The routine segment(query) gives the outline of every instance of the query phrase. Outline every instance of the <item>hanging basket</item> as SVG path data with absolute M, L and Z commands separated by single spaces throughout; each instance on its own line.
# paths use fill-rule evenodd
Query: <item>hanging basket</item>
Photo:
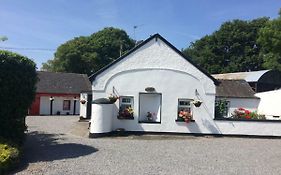
M 200 107 L 203 102 L 198 100 L 197 100 L 193 102 L 194 106 L 196 107 Z
M 81 104 L 85 104 L 86 102 L 87 101 L 83 99 L 81 100 L 80 101 Z

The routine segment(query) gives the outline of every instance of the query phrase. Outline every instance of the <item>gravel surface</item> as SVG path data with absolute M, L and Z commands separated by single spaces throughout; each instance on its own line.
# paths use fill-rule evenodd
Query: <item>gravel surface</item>
M 24 151 L 24 156 L 21 167 L 14 173 L 22 175 L 36 174 L 47 174 L 54 175 L 71 174 L 75 175 L 80 174 L 120 174 L 125 175 L 154 174 L 196 174 L 200 175 L 221 174 L 221 175 L 232 174 L 260 175 L 281 174 L 281 139 L 266 139 L 219 137 L 167 136 L 140 136 L 116 137 L 93 139 L 87 138 L 87 122 L 78 122 L 78 116 L 33 116 L 27 118 L 29 129 L 28 135 Z

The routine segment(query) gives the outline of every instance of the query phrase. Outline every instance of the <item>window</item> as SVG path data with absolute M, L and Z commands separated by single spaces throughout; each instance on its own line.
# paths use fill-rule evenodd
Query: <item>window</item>
M 63 110 L 70 110 L 71 101 L 69 100 L 64 100 L 63 103 Z
M 230 102 L 225 100 L 226 99 L 217 99 L 215 102 L 215 117 L 218 118 L 227 118 L 231 117 L 229 115 Z
M 177 121 L 183 121 L 188 122 L 192 120 L 193 119 L 192 114 L 192 108 L 191 104 L 192 100 L 190 99 L 179 99 L 178 102 L 178 108 Z
M 120 97 L 119 108 L 118 119 L 134 119 L 133 114 L 134 116 L 133 105 L 133 97 L 123 96 Z
M 162 94 L 160 93 L 141 93 L 143 92 L 139 93 L 139 123 L 162 124 L 161 123 L 161 112 L 162 98 Z

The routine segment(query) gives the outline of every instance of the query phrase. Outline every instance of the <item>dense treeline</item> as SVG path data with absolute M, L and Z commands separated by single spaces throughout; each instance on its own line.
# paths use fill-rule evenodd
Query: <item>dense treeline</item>
M 211 73 L 239 72 L 240 71 L 252 71 L 264 69 L 274 69 L 281 70 L 281 13 L 279 13 L 279 17 L 277 19 L 271 20 L 265 17 L 252 20 L 251 21 L 237 20 L 230 21 L 223 23 L 219 29 L 210 35 L 207 35 L 191 44 L 190 46 L 183 51 L 183 53 L 199 65 Z

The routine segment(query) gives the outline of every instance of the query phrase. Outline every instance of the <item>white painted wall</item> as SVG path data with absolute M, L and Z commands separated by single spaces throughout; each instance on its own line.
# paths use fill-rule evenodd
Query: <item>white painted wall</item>
M 113 108 L 113 104 L 92 104 L 92 108 L 93 108 L 91 117 L 92 116 L 95 116 L 91 118 L 90 133 L 107 133 L 112 131 L 112 124 L 113 114 L 112 112 Z
M 231 135 L 250 135 L 269 136 L 281 136 L 281 123 L 279 122 L 269 122 L 271 121 L 265 122 L 243 121 L 215 121 L 215 125 L 214 125 L 220 134 Z
M 258 107 L 258 113 L 261 114 L 265 115 L 267 119 L 278 120 L 280 120 L 281 115 L 281 91 L 280 89 L 278 90 L 269 91 L 267 92 L 257 93 L 256 96 L 260 98 L 260 103 Z M 275 116 L 276 116 L 276 117 L 272 117 Z M 278 115 L 279 117 L 277 118 Z
M 80 116 L 84 118 L 87 118 L 86 113 L 87 115 L 87 106 L 88 100 L 87 102 L 88 97 L 88 93 L 81 93 L 80 96 L 80 100 L 86 100 L 86 103 L 84 104 L 80 103 L 80 102 L 79 100 L 80 108 Z
M 256 98 L 217 98 L 219 99 L 223 99 L 227 101 L 229 101 L 229 105 L 228 116 L 226 117 L 231 117 L 231 115 L 234 111 L 235 110 L 239 108 L 243 108 L 248 110 L 252 112 L 257 111 L 258 106 L 260 102 L 260 99 Z
M 224 121 L 214 120 L 215 88 L 214 82 L 176 53 L 163 42 L 159 38 L 157 41 L 152 40 L 142 47 L 137 50 L 102 73 L 98 75 L 92 85 L 94 99 L 108 97 L 113 91 L 114 87 L 119 96 L 130 96 L 134 97 L 134 120 L 121 120 L 117 119 L 119 100 L 113 105 L 112 130 L 119 128 L 123 128 L 128 131 L 141 131 L 164 132 L 194 133 L 213 134 L 263 135 L 276 136 L 281 136 L 281 123 L 275 122 L 236 121 Z M 154 87 L 157 93 L 162 93 L 161 116 L 161 123 L 157 124 L 139 123 L 139 92 L 145 92 L 145 87 Z M 178 98 L 197 99 L 203 101 L 202 105 L 198 108 L 192 106 L 193 118 L 195 122 L 188 123 L 180 122 L 176 122 L 178 102 Z M 237 108 L 242 107 L 252 111 L 256 110 L 258 103 L 258 99 L 242 99 L 230 98 L 231 106 L 230 112 Z M 97 127 L 105 127 L 102 123 Z M 92 118 L 93 122 L 96 119 Z M 92 111 L 96 110 L 92 108 Z
M 121 120 L 117 119 L 119 100 L 114 104 L 113 111 L 113 123 L 112 130 L 119 128 L 123 128 L 132 131 L 146 131 L 169 132 L 205 133 L 214 133 L 213 127 L 214 123 L 213 119 L 214 113 L 215 91 L 215 86 L 213 81 L 166 45 L 166 44 L 159 39 L 157 41 L 153 40 L 148 43 L 104 72 L 97 76 L 95 81 L 93 81 L 93 92 L 94 99 L 108 97 L 112 92 L 114 87 L 119 96 L 134 96 L 134 120 Z M 145 87 L 154 87 L 157 93 L 162 93 L 161 124 L 155 124 L 139 123 L 139 92 L 145 92 Z M 182 122 L 176 122 L 177 116 L 178 98 L 199 99 L 203 101 L 203 104 L 198 108 L 193 107 L 193 117 L 196 122 L 187 124 Z M 195 94 L 196 90 L 198 91 L 199 97 Z
M 71 115 L 73 115 L 74 101 L 73 97 L 66 97 L 54 96 L 53 107 L 53 115 L 56 115 L 57 111 L 60 111 L 60 114 L 63 115 L 67 114 L 67 112 Z M 49 100 L 51 96 L 41 96 L 40 99 L 40 115 L 50 115 L 50 100 Z M 71 110 L 63 110 L 63 100 L 71 100 L 70 109 Z M 76 103 L 76 114 L 79 114 L 80 111 L 79 98 L 77 98 Z

